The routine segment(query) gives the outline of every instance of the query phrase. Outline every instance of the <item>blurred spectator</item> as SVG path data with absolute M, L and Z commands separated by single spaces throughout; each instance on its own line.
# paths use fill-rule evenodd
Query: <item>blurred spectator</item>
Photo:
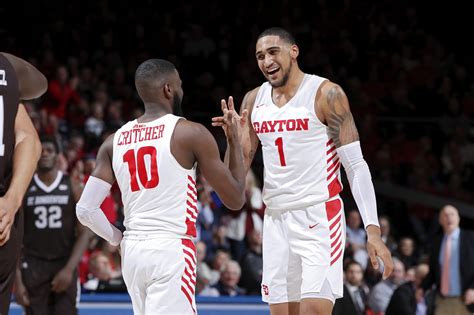
M 391 276 L 387 279 L 380 282 L 371 289 L 368 299 L 368 305 L 371 310 L 376 313 L 385 312 L 390 300 L 393 293 L 397 287 L 403 283 L 405 275 L 405 268 L 403 263 L 395 257 L 393 259 L 394 268 Z
M 218 297 L 219 293 L 217 289 L 213 287 L 210 286 L 210 281 L 211 275 L 209 271 L 202 271 L 197 273 L 196 280 L 196 293 L 194 293 L 198 296 L 217 297 Z
M 196 256 L 197 260 L 196 273 L 197 273 L 196 278 L 196 295 L 207 296 L 219 296 L 217 289 L 211 288 L 210 283 L 212 275 L 210 268 L 205 261 L 206 251 L 206 244 L 202 241 L 198 241 L 196 244 Z
M 391 225 L 390 221 L 388 217 L 382 214 L 379 218 L 379 222 L 381 231 L 381 235 L 382 239 L 383 240 L 390 251 L 393 252 L 395 251 L 397 247 L 397 243 L 393 235 L 392 234 Z
M 57 68 L 55 78 L 49 81 L 48 90 L 44 97 L 43 107 L 47 114 L 57 117 L 62 123 L 66 118 L 67 108 L 70 103 L 79 103 L 80 99 L 80 95 L 75 90 L 78 83 L 78 78 L 69 78 L 69 75 L 67 67 L 63 65 Z
M 262 193 L 256 181 L 255 175 L 251 169 L 250 169 L 246 177 L 246 202 L 241 210 L 237 211 L 232 211 L 229 213 L 230 219 L 227 225 L 227 237 L 229 240 L 231 248 L 231 254 L 234 259 L 240 262 L 247 248 L 245 242 L 245 236 L 249 234 L 252 230 L 256 229 L 261 232 L 263 227 L 263 206 Z
M 443 234 L 438 236 L 433 242 L 433 246 L 430 253 L 430 271 L 423 283 L 424 290 L 430 290 L 434 284 L 437 292 L 435 306 L 436 304 L 435 315 L 450 314 L 466 314 L 474 312 L 474 270 L 472 267 L 474 263 L 474 233 L 459 228 L 460 220 L 458 209 L 451 205 L 446 205 L 440 210 L 439 217 L 439 222 L 442 228 Z
M 122 276 L 113 271 L 112 269 L 110 260 L 106 254 L 100 251 L 97 251 L 91 255 L 89 265 L 89 271 L 88 280 L 84 283 L 83 288 L 90 291 L 99 292 L 126 292 L 126 286 Z
M 247 294 L 252 295 L 260 295 L 261 289 L 261 284 L 263 267 L 262 252 L 262 233 L 258 230 L 254 229 L 246 237 L 248 245 L 248 250 L 244 255 L 241 263 L 242 271 L 242 275 L 240 281 L 240 285 L 246 290 Z
M 201 186 L 197 188 L 198 194 L 197 206 L 198 212 L 198 216 L 196 222 L 196 226 L 197 234 L 196 239 L 201 240 L 207 244 L 207 245 L 211 246 L 213 237 L 213 229 L 215 228 L 214 221 L 214 213 L 211 207 L 212 202 L 212 198 L 208 190 Z
M 429 266 L 426 264 L 421 264 L 416 266 L 414 280 L 408 281 L 397 288 L 394 292 L 391 298 L 388 306 L 384 315 L 426 315 L 427 305 L 422 294 L 419 290 L 421 288 L 421 284 L 423 280 L 429 272 Z
M 104 117 L 104 109 L 105 105 L 99 102 L 94 102 L 91 107 L 91 116 L 88 117 L 85 122 L 84 130 L 86 134 L 88 141 L 88 145 L 93 147 L 97 146 L 102 143 L 99 141 L 102 134 L 105 131 L 106 125 L 103 119 Z
M 202 285 L 206 285 L 209 283 L 211 276 L 211 269 L 205 261 L 206 253 L 207 252 L 206 248 L 206 244 L 202 241 L 198 241 L 196 244 L 196 257 L 197 261 L 196 266 L 197 277 L 200 277 L 203 281 Z M 202 276 L 199 275 L 202 274 Z
M 359 213 L 357 209 L 351 209 L 347 215 L 347 225 L 346 229 L 347 237 L 346 248 L 347 252 L 347 256 L 351 257 L 359 263 L 365 271 L 368 261 L 368 254 L 366 248 L 366 234 L 365 229 L 361 227 L 362 221 Z
M 213 253 L 215 253 L 219 250 L 225 251 L 230 253 L 231 246 L 228 238 L 227 237 L 227 226 L 224 224 L 220 225 L 219 225 L 214 229 L 213 236 L 211 243 L 210 242 L 209 247 Z
M 241 275 L 241 268 L 239 264 L 234 260 L 230 260 L 225 264 L 218 283 L 212 286 L 218 290 L 220 296 L 236 296 L 245 294 L 245 290 L 239 287 L 238 285 Z
M 364 283 L 362 266 L 357 261 L 349 261 L 345 266 L 345 280 L 343 296 L 342 298 L 336 300 L 332 315 L 364 315 L 366 312 L 366 306 L 369 289 Z
M 218 282 L 222 272 L 226 264 L 231 258 L 230 254 L 226 251 L 222 250 L 217 250 L 212 260 L 211 271 L 210 286 L 214 285 Z
M 395 256 L 399 258 L 404 264 L 406 269 L 410 268 L 418 264 L 418 257 L 416 256 L 414 240 L 410 237 L 402 237 L 399 242 L 399 245 L 396 252 L 395 251 Z

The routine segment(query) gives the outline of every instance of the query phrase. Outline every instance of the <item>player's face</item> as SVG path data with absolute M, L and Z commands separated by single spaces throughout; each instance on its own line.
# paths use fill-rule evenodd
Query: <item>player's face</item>
M 357 285 L 357 286 L 361 284 L 363 277 L 363 272 L 361 267 L 357 264 L 351 264 L 348 268 L 346 272 L 346 277 L 348 282 L 352 285 Z
M 53 143 L 49 142 L 43 142 L 42 145 L 42 151 L 40 159 L 38 163 L 38 169 L 42 170 L 43 171 L 47 171 L 53 169 L 56 165 L 57 159 L 57 155 L 55 147 Z
M 272 35 L 270 36 L 264 36 L 257 41 L 256 48 L 256 56 L 259 67 L 265 77 L 274 88 L 284 86 L 288 81 L 292 66 L 292 58 L 291 53 L 292 49 L 296 49 L 296 45 L 291 45 L 282 40 L 277 36 Z

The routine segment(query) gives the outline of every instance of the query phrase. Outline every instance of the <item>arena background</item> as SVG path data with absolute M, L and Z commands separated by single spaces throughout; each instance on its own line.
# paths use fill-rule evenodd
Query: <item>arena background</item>
M 390 219 L 392 237 L 397 241 L 406 236 L 414 240 L 417 263 L 426 260 L 431 238 L 438 232 L 437 211 L 445 204 L 455 204 L 461 213 L 461 228 L 472 229 L 474 220 L 472 187 L 474 183 L 474 103 L 472 17 L 465 4 L 457 1 L 434 3 L 430 1 L 328 1 L 183 1 L 96 1 L 19 0 L 0 3 L 0 50 L 16 54 L 32 62 L 53 81 L 59 65 L 67 66 L 70 84 L 74 85 L 76 94 L 65 100 L 66 109 L 62 117 L 52 117 L 50 94 L 26 104 L 39 132 L 57 135 L 64 151 L 64 170 L 73 171 L 76 161 L 92 158 L 104 137 L 126 121 L 140 113 L 141 105 L 134 89 L 133 76 L 138 64 L 148 58 L 165 58 L 174 62 L 181 74 L 184 90 L 183 108 L 186 118 L 205 124 L 216 137 L 223 154 L 226 142 L 221 130 L 210 127 L 211 117 L 219 114 L 219 99 L 232 94 L 239 105 L 245 92 L 263 82 L 254 57 L 255 38 L 268 26 L 282 26 L 293 32 L 300 47 L 299 65 L 305 72 L 318 74 L 340 84 L 347 94 L 359 129 L 364 155 L 371 169 L 378 200 L 378 212 Z M 93 314 L 85 310 L 86 305 L 129 306 L 126 293 L 101 295 L 84 290 L 81 314 Z M 260 299 L 256 296 L 233 300 L 201 300 L 202 314 L 212 314 L 204 305 L 251 306 L 259 315 Z M 261 188 L 262 157 L 258 153 L 252 166 Z M 356 207 L 346 181 L 343 195 L 347 210 Z M 86 124 L 95 109 L 103 112 L 102 124 Z M 120 226 L 120 204 L 116 203 L 116 224 Z M 218 218 L 225 218 L 228 213 L 221 207 Z M 217 229 L 224 221 L 217 221 L 213 228 Z

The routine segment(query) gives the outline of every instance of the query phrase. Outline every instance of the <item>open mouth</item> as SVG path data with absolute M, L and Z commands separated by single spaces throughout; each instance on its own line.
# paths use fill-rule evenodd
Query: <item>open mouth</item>
M 280 68 L 278 66 L 277 68 L 273 68 L 268 70 L 267 73 L 270 75 L 272 75 L 278 72 Z

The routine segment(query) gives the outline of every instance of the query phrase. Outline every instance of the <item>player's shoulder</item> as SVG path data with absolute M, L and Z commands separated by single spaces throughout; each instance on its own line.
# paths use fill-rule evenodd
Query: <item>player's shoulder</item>
M 209 132 L 207 128 L 201 123 L 186 119 L 182 118 L 184 119 L 179 119 L 176 124 L 175 130 L 175 134 L 192 138 L 202 134 L 206 132 Z
M 242 108 L 240 109 L 246 109 L 250 112 L 249 113 L 252 111 L 256 98 L 261 87 L 262 86 L 258 86 L 251 90 L 250 90 L 246 93 L 242 102 Z

